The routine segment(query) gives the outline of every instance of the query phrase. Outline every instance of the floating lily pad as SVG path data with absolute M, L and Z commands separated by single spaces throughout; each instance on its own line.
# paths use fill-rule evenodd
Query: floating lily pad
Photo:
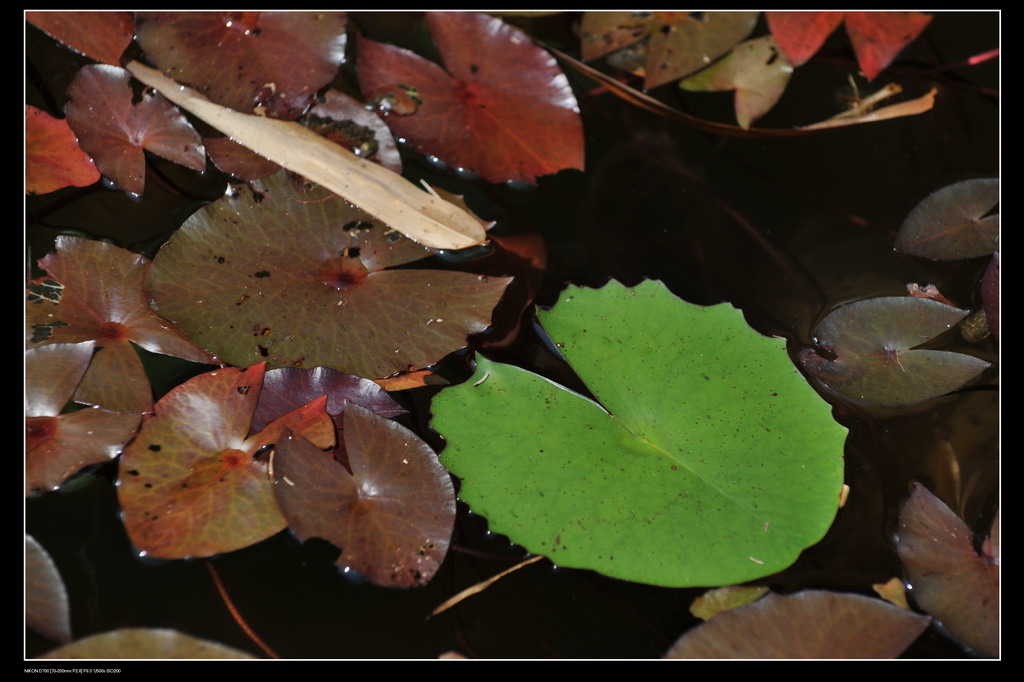
M 490 15 L 465 12 L 428 12 L 426 22 L 444 60 L 447 70 L 405 49 L 360 38 L 358 76 L 365 97 L 399 107 L 387 116 L 389 127 L 423 153 L 439 157 L 447 164 L 472 170 L 491 182 L 526 181 L 567 168 L 584 168 L 583 130 L 575 97 L 556 60 L 520 31 Z
M 972 532 L 952 510 L 923 486 L 916 484 L 913 492 L 901 511 L 897 550 L 913 588 L 911 594 L 918 606 L 938 619 L 954 637 L 985 656 L 999 656 L 999 580 L 998 557 L 981 556 L 973 549 Z
M 217 103 L 244 113 L 251 113 L 258 105 L 275 117 L 290 120 L 300 116 L 322 88 L 334 78 L 345 54 L 347 18 L 344 12 L 159 12 L 138 14 L 137 37 L 148 58 L 173 79 L 192 85 Z
M 213 363 L 215 358 L 198 347 L 180 331 L 154 313 L 145 298 L 142 285 L 151 262 L 144 257 L 108 243 L 70 236 L 59 236 L 56 241 L 56 252 L 41 258 L 38 264 L 50 274 L 28 284 L 26 296 L 26 330 L 28 346 L 94 340 L 99 350 L 74 395 L 75 401 L 121 412 L 147 412 L 152 406 L 152 392 L 140 359 L 132 343 L 150 351 L 201 363 Z
M 895 249 L 900 252 L 935 260 L 955 260 L 988 255 L 998 249 L 999 215 L 985 215 L 999 203 L 999 179 L 973 179 L 950 185 L 931 194 L 914 208 L 901 226 L 896 238 Z
M 291 528 L 303 539 L 314 536 L 326 539 L 341 550 L 336 564 L 353 569 L 381 587 L 411 587 L 429 583 L 447 554 L 455 518 L 455 496 L 451 479 L 431 448 L 412 432 L 357 405 L 349 404 L 344 411 L 344 439 L 351 473 L 334 458 L 297 436 L 280 443 L 274 456 L 274 494 Z
M 883 297 L 852 303 L 838 308 L 825 317 L 814 331 L 818 349 L 806 349 L 800 353 L 800 360 L 805 369 L 827 387 L 856 402 L 883 405 L 913 404 L 954 391 L 979 375 L 990 364 L 970 355 L 938 350 L 915 349 L 958 323 L 968 312 L 931 299 L 914 297 Z
M 600 290 L 570 287 L 552 311 L 540 315 L 545 329 L 600 403 L 595 402 L 537 375 L 478 356 L 476 374 L 464 384 L 443 390 L 433 401 L 433 425 L 448 441 L 440 459 L 463 481 L 459 496 L 489 521 L 491 529 L 562 566 L 593 569 L 614 577 L 667 586 L 723 585 L 743 582 L 780 571 L 824 535 L 836 514 L 842 482 L 845 429 L 832 419 L 830 408 L 805 381 L 786 354 L 784 340 L 764 337 L 748 327 L 741 312 L 727 304 L 705 307 L 689 304 L 672 295 L 661 283 L 648 281 L 629 289 L 613 281 Z
M 157 558 L 179 558 L 208 556 L 249 546 L 283 529 L 287 525 L 274 501 L 266 460 L 255 456 L 263 446 L 279 441 L 286 427 L 326 448 L 334 443 L 334 427 L 325 410 L 325 397 L 280 417 L 258 433 L 247 437 L 262 385 L 265 367 L 261 364 L 246 369 L 228 368 L 199 375 L 170 391 L 154 407 L 154 415 L 146 417 L 140 432 L 121 456 L 118 493 L 127 533 L 138 550 Z
M 788 596 L 770 594 L 748 605 L 720 613 L 707 622 L 689 631 L 672 646 L 664 658 L 751 659 L 779 659 L 894 658 L 904 651 L 930 624 L 930 618 L 890 604 L 881 600 L 858 595 L 809 590 Z
M 190 217 L 157 253 L 146 284 L 160 313 L 178 324 L 196 342 L 230 364 L 245 367 L 265 360 L 270 367 L 326 367 L 369 378 L 382 378 L 397 372 L 429 366 L 467 343 L 467 336 L 489 326 L 492 311 L 511 279 L 451 271 L 388 268 L 413 262 L 434 253 L 372 219 L 369 215 L 327 191 L 293 182 L 284 171 L 250 186 L 242 185 Z
M 144 93 L 141 101 L 134 104 L 129 72 L 119 67 L 101 64 L 83 67 L 76 75 L 67 92 L 71 101 L 64 107 L 68 123 L 77 136 L 79 144 L 94 160 L 97 168 L 126 191 L 142 195 L 145 183 L 145 150 L 198 171 L 205 170 L 205 150 L 199 135 L 181 112 L 159 94 Z

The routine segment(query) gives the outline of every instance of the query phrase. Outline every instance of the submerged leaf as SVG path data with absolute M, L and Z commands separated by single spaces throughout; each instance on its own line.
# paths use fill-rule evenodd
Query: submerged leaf
M 563 566 L 593 569 L 618 578 L 668 586 L 722 585 L 747 581 L 780 571 L 825 534 L 838 509 L 846 429 L 832 420 L 829 407 L 804 380 L 786 355 L 783 340 L 765 338 L 748 327 L 739 311 L 726 304 L 702 308 L 679 300 L 659 282 L 645 282 L 631 290 L 613 281 L 600 290 L 569 288 L 553 311 L 540 314 L 545 328 L 600 404 L 524 370 L 478 357 L 476 374 L 464 384 L 443 390 L 433 401 L 433 425 L 448 441 L 440 459 L 463 480 L 460 496 L 498 532 Z
M 724 58 L 715 64 L 679 82 L 683 89 L 694 91 L 710 91 L 735 90 L 735 109 L 739 126 L 749 128 L 752 122 L 769 111 L 780 98 L 788 83 L 794 67 L 779 49 L 770 35 L 740 43 Z
M 999 203 L 999 179 L 974 179 L 953 184 L 936 191 L 920 202 L 907 217 L 901 226 L 895 241 L 896 251 L 935 260 L 955 260 L 988 255 L 998 249 L 999 215 L 986 215 Z
M 374 221 L 370 216 L 321 188 L 296 187 L 283 172 L 250 187 L 242 186 L 191 216 L 156 255 L 147 284 L 158 310 L 181 326 L 199 344 L 214 351 L 227 362 L 240 367 L 266 360 L 271 366 L 327 367 L 371 379 L 432 365 L 445 355 L 465 345 L 467 336 L 488 327 L 492 310 L 510 280 L 453 271 L 385 269 L 421 259 L 432 252 Z
M 688 75 L 705 67 L 726 53 L 751 33 L 757 21 L 758 12 L 715 12 L 660 11 L 656 12 L 586 12 L 581 27 L 581 38 L 584 60 L 590 60 L 647 37 L 644 89 L 650 89 Z
M 997 563 L 977 554 L 973 547 L 971 531 L 955 513 L 922 485 L 915 484 L 913 492 L 901 511 L 897 550 L 912 586 L 911 594 L 918 606 L 939 620 L 952 635 L 984 656 L 999 656 L 999 575 Z
M 291 528 L 303 539 L 312 536 L 324 538 L 342 550 L 336 564 L 356 570 L 378 586 L 409 587 L 427 584 L 441 565 L 448 549 L 455 517 L 454 485 L 430 447 L 412 432 L 357 405 L 349 403 L 344 412 L 344 439 L 352 474 L 332 457 L 300 437 L 289 437 L 279 445 L 273 459 L 275 496 Z
M 439 157 L 449 165 L 473 170 L 492 183 L 512 180 L 533 182 L 537 177 L 568 168 L 584 169 L 583 131 L 577 104 L 568 81 L 555 60 L 520 31 L 489 15 L 464 12 L 429 12 L 425 19 L 448 71 L 407 50 L 360 38 L 358 74 L 363 95 L 369 100 L 394 99 L 406 94 L 413 98 L 414 112 L 388 114 L 387 121 L 394 134 L 407 138 L 418 151 Z
M 714 659 L 777 659 L 896 658 L 928 627 L 931 619 L 877 599 L 851 594 L 809 590 L 787 596 L 770 594 L 748 605 L 721 613 L 682 636 L 666 654 L 664 658 L 681 659 L 699 658 Z
M 956 325 L 968 312 L 931 299 L 914 297 L 882 297 L 848 304 L 833 311 L 821 321 L 814 333 L 818 349 L 804 349 L 799 356 L 804 369 L 827 387 L 856 402 L 885 405 L 913 404 L 954 391 L 978 376 L 990 364 L 970 355 L 938 350 L 913 349 Z

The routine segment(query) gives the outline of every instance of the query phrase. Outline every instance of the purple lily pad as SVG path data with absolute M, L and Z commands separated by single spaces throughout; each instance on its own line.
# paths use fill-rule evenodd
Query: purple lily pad
M 818 349 L 803 349 L 798 357 L 805 370 L 828 388 L 855 402 L 867 404 L 894 405 L 913 404 L 957 390 L 979 375 L 990 363 L 969 355 L 939 350 L 913 349 L 957 324 L 968 312 L 931 299 L 911 297 L 882 297 L 848 304 L 833 311 L 822 320 L 815 332 Z
M 999 179 L 974 179 L 952 184 L 933 193 L 919 203 L 910 213 L 900 228 L 895 243 L 896 251 L 935 260 L 957 260 L 987 255 L 998 249 L 999 215 L 985 216 L 999 203 Z

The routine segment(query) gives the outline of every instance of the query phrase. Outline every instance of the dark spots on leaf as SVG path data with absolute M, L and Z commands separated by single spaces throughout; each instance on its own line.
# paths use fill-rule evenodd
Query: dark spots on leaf
M 36 324 L 32 326 L 33 330 L 33 334 L 30 340 L 34 343 L 43 341 L 50 338 L 52 336 L 53 328 L 69 326 L 68 323 L 59 320 L 53 322 Z
M 214 258 L 218 264 L 223 264 L 227 261 L 226 260 L 223 256 L 215 256 Z
M 149 489 L 153 487 L 153 484 L 148 482 L 146 483 L 144 483 L 144 488 L 145 488 Z
M 271 272 L 264 270 L 257 272 L 253 275 L 258 278 L 265 278 L 271 276 Z
M 252 192 L 252 198 L 253 202 L 258 204 L 262 202 L 264 198 L 265 198 L 263 194 L 253 188 Z
M 236 387 L 236 391 L 241 395 L 245 395 L 250 391 L 251 387 L 252 386 L 245 385 L 247 386 L 240 386 Z
M 260 356 L 265 358 L 268 357 L 269 353 L 268 349 L 265 346 L 261 345 L 257 345 L 258 353 L 259 351 Z
M 129 470 L 126 472 L 128 475 L 135 476 L 139 476 L 140 472 L 138 470 L 132 469 L 134 470 Z
M 673 465 L 670 467 L 672 471 L 677 471 L 678 469 L 679 468 L 675 465 Z
M 374 226 L 374 224 L 366 221 L 355 220 L 357 221 L 351 221 L 343 225 L 342 229 L 346 231 L 346 232 L 359 229 L 360 230 L 372 229 Z
M 479 71 L 479 66 L 476 64 L 472 64 L 471 63 L 470 68 L 471 73 L 475 74 Z
M 161 451 L 161 446 L 158 444 L 152 444 L 148 446 L 148 449 L 153 452 L 157 452 Z
M 702 11 L 688 12 L 690 18 L 696 21 L 703 22 L 707 21 L 706 13 Z
M 62 297 L 63 285 L 52 279 L 46 279 L 41 282 L 29 282 L 28 287 L 27 301 L 34 303 L 41 303 L 45 301 L 58 305 Z

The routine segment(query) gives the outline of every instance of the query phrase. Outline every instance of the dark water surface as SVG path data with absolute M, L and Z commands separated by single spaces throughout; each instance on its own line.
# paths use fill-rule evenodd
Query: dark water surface
M 548 244 L 548 264 L 537 303 L 550 305 L 567 282 L 598 287 L 611 276 L 630 286 L 646 278 L 662 279 L 678 295 L 695 303 L 733 302 L 760 332 L 787 337 L 792 354 L 808 343 L 816 322 L 839 303 L 882 295 L 903 295 L 908 282 L 932 283 L 960 307 L 979 308 L 978 283 L 987 259 L 937 264 L 893 253 L 894 232 L 924 196 L 956 180 L 999 175 L 999 102 L 978 90 L 998 87 L 997 63 L 945 72 L 924 71 L 998 47 L 998 14 L 939 14 L 896 67 L 880 75 L 871 89 L 896 80 L 914 97 L 938 86 L 935 110 L 923 116 L 842 129 L 802 138 L 725 139 L 695 131 L 638 110 L 609 95 L 583 96 L 590 84 L 570 74 L 580 99 L 587 141 L 587 171 L 565 171 L 526 191 L 463 181 L 407 156 L 408 174 L 464 194 L 478 215 L 497 220 L 496 235 L 541 233 Z M 433 658 L 449 649 L 480 657 L 660 657 L 680 634 L 697 622 L 687 610 L 700 589 L 673 590 L 623 582 L 541 561 L 505 578 L 446 614 L 426 621 L 431 610 L 454 593 L 520 561 L 524 552 L 460 505 L 452 553 L 430 586 L 394 592 L 340 576 L 326 544 L 300 543 L 288 533 L 212 560 L 237 607 L 260 637 L 285 658 Z M 976 529 L 987 527 L 998 501 L 998 394 L 993 369 L 973 389 L 906 409 L 861 408 L 832 399 L 836 418 L 851 429 L 846 451 L 846 480 L 853 492 L 827 536 L 787 571 L 760 582 L 780 591 L 819 588 L 870 594 L 870 585 L 902 574 L 893 543 L 896 515 L 912 481 L 922 481 Z M 139 560 L 120 524 L 112 464 L 78 477 L 59 491 L 26 501 L 26 529 L 51 553 L 68 587 L 75 637 L 126 627 L 167 627 L 260 654 L 232 619 L 202 562 Z M 104 188 L 71 189 L 28 199 L 27 245 L 32 262 L 46 254 L 56 235 L 74 229 L 149 254 L 198 207 L 222 194 L 224 177 L 213 171 L 202 176 L 154 159 L 141 202 Z M 783 102 L 758 125 L 781 127 L 818 120 L 834 113 L 851 64 L 834 36 L 823 58 L 797 70 Z M 31 27 L 28 31 L 29 103 L 60 115 L 66 86 L 83 61 Z M 528 323 L 513 345 L 487 353 L 565 382 L 574 379 Z M 355 20 L 377 40 L 420 40 L 421 33 L 405 20 L 355 15 Z M 159 395 L 203 368 L 146 355 Z M 966 654 L 931 628 L 908 652 L 909 657 L 958 657 Z M 439 442 L 426 428 L 431 388 L 398 395 L 414 412 L 407 420 L 435 445 Z M 729 121 L 729 96 L 688 95 L 694 114 Z M 565 18 L 534 21 L 534 33 L 570 46 Z M 998 361 L 994 341 L 971 345 L 950 336 L 938 345 Z M 54 644 L 28 632 L 27 656 L 44 653 Z M 455 379 L 465 370 L 465 358 L 454 357 L 441 370 Z

